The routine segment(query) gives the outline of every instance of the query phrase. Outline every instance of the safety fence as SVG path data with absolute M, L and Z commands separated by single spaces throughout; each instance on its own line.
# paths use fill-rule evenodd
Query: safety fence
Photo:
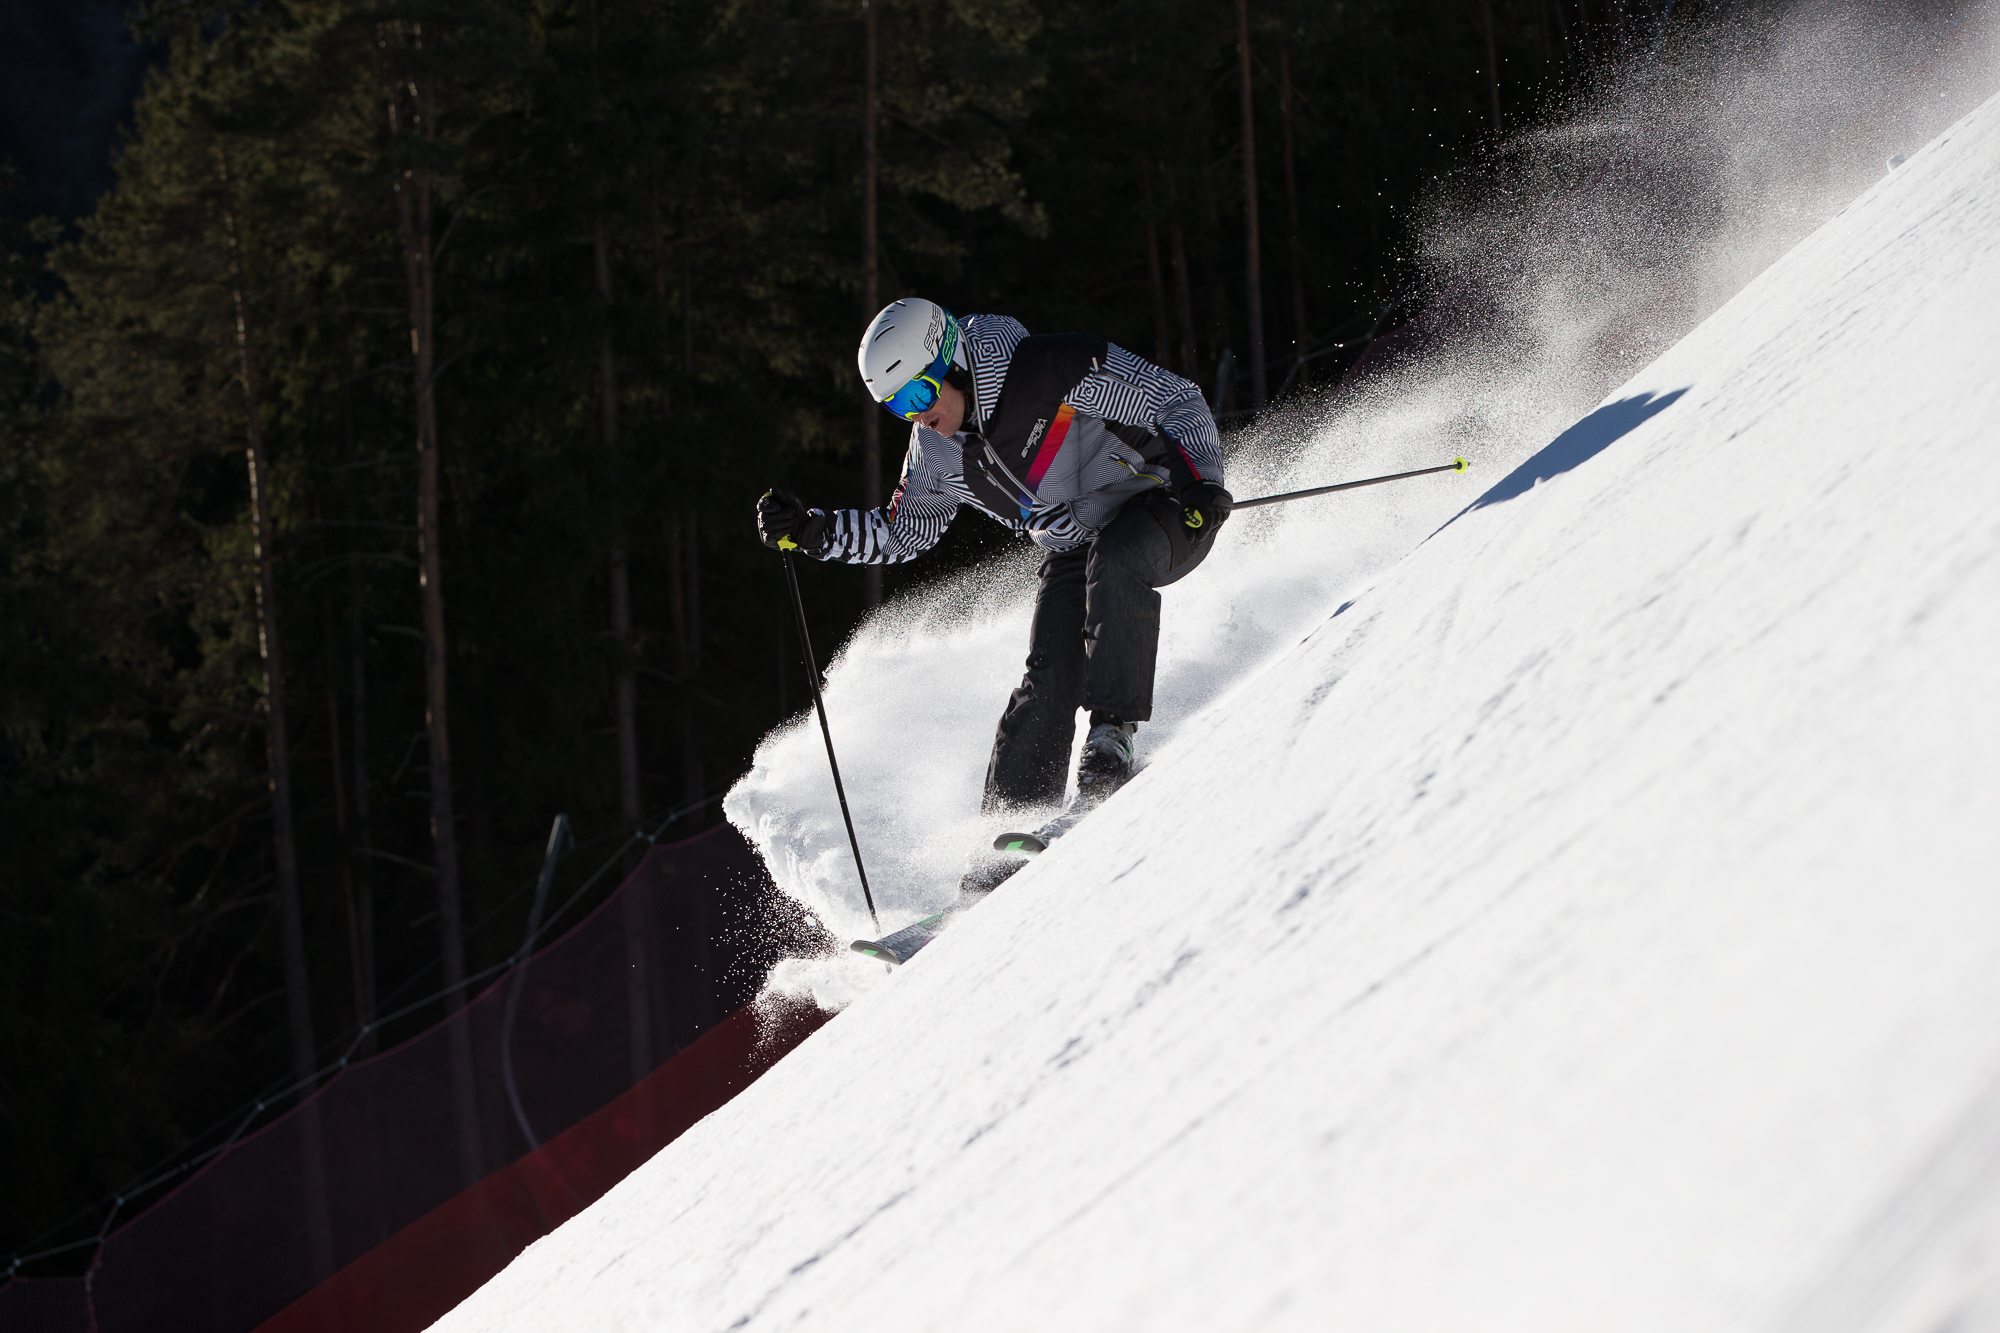
M 724 825 L 676 845 L 656 847 L 594 913 L 432 1029 L 383 1054 L 351 1064 L 287 1114 L 235 1143 L 163 1199 L 107 1236 L 86 1278 L 17 1280 L 0 1289 L 0 1333 L 249 1333 L 253 1330 L 422 1329 L 535 1239 L 580 1210 L 677 1134 L 726 1101 L 825 1020 L 815 1009 L 759 1015 L 745 1008 L 774 960 L 821 946 L 816 924 L 785 907 L 758 857 L 734 830 Z

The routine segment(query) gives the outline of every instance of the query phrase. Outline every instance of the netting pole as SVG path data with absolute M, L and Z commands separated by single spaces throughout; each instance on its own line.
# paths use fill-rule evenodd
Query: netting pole
M 554 820 L 530 913 L 526 935 L 515 962 L 514 973 L 506 1004 L 501 1037 L 501 1052 L 504 1078 L 508 1095 L 517 1124 L 531 1151 L 539 1147 L 539 1142 L 531 1127 L 518 1091 L 514 1071 L 511 1036 L 529 962 L 540 928 L 555 868 L 562 854 L 570 829 L 567 813 L 559 813 Z

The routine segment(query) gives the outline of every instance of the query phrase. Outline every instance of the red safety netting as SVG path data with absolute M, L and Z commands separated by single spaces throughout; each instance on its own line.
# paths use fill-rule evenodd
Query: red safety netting
M 92 1333 L 85 1278 L 60 1278 L 56 1279 L 18 1279 L 0 1288 L 0 1328 L 9 1333 Z
M 454 1199 L 485 1197 L 475 1188 L 517 1162 L 530 1161 L 538 1188 L 565 1196 L 546 1199 L 535 1216 L 560 1220 L 609 1187 L 602 1166 L 565 1176 L 561 1165 L 594 1151 L 587 1122 L 631 1090 L 650 1106 L 682 1066 L 660 1067 L 745 1006 L 777 957 L 815 947 L 817 926 L 785 910 L 757 855 L 724 825 L 680 844 L 657 848 L 592 915 L 438 1026 L 390 1051 L 350 1066 L 288 1114 L 236 1143 L 179 1188 L 107 1237 L 88 1280 L 17 1281 L 0 1290 L 0 1333 L 51 1331 L 247 1333 L 421 1218 L 435 1234 Z M 682 1090 L 683 1119 L 721 1103 L 744 1079 L 738 1058 L 690 1054 L 687 1077 L 713 1086 Z M 630 1112 L 593 1120 L 632 1139 Z M 720 1058 L 735 1062 L 721 1074 L 706 1069 Z M 647 1152 L 672 1135 L 655 1128 Z M 735 1049 L 720 1032 L 711 1052 Z
M 422 1333 L 532 1243 L 593 1202 L 663 1147 L 726 1102 L 831 1017 L 808 1003 L 783 1005 L 773 1012 L 751 1007 L 740 1010 L 620 1097 L 556 1138 L 434 1209 L 259 1326 L 255 1333 Z

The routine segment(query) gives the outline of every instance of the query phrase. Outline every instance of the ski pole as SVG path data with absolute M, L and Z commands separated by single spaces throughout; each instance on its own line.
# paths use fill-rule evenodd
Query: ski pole
M 826 748 L 835 787 L 868 910 L 875 926 L 879 931 L 879 920 L 870 890 L 837 763 L 820 687 L 816 658 L 811 646 L 803 601 L 790 550 L 780 549 L 795 611 L 812 694 Z
M 1465 472 L 1471 464 L 1468 459 L 1460 457 L 1447 464 L 1333 485 L 1233 502 L 1232 510 L 1261 506 L 1358 488 L 1446 471 Z

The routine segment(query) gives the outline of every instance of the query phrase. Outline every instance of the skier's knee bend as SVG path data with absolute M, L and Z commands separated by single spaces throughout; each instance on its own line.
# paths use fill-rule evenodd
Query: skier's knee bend
M 1091 559 L 1090 583 L 1093 589 L 1112 584 L 1149 589 L 1153 583 L 1153 563 L 1148 552 L 1135 542 L 1121 539 L 1115 535 L 1108 535 L 1094 543 Z

